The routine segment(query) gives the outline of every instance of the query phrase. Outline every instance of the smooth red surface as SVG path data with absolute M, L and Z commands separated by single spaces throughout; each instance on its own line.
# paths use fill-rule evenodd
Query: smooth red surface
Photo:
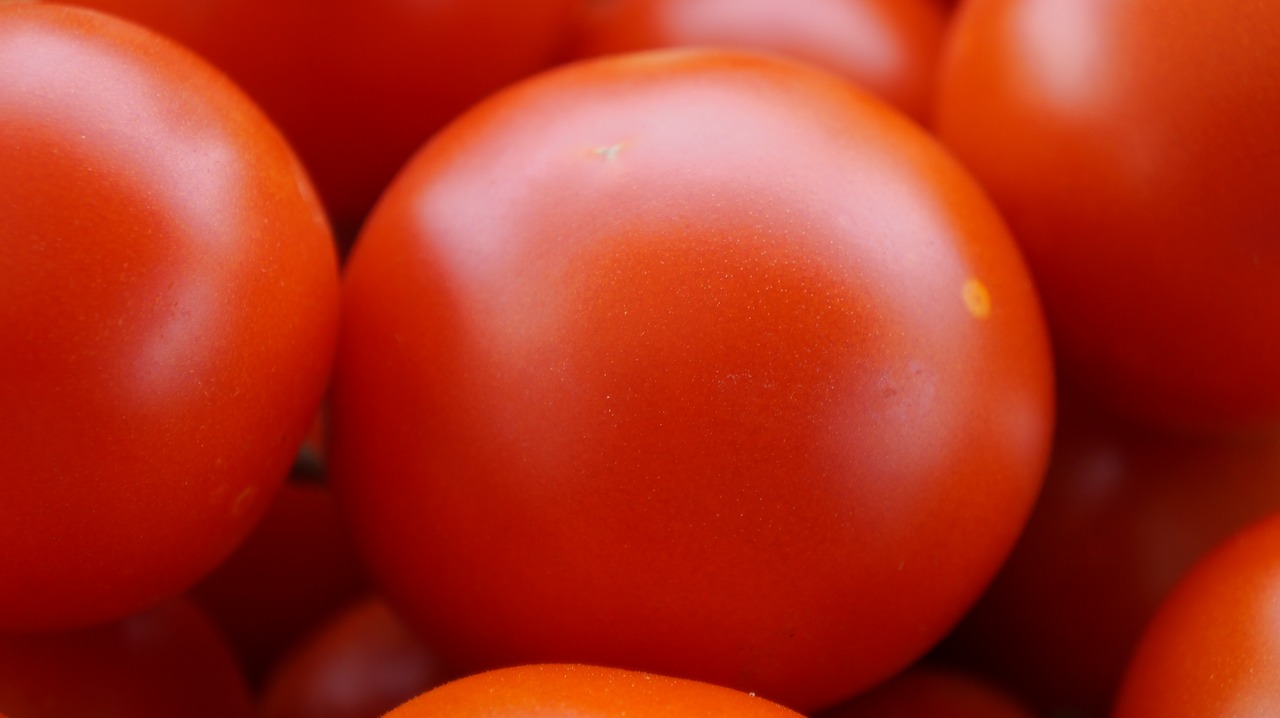
M 470 669 L 537 661 L 595 662 L 698 678 L 750 691 L 804 710 L 830 705 L 906 666 L 946 632 L 992 577 L 1025 521 L 1046 463 L 1052 411 L 1052 377 L 1043 325 L 1028 277 L 999 218 L 967 176 L 915 125 L 835 77 L 791 62 L 747 55 L 672 51 L 578 65 L 518 86 L 476 109 L 440 136 L 401 176 L 362 235 L 345 277 L 344 322 L 331 414 L 332 475 L 373 571 L 392 601 L 447 659 Z
M 1045 714 L 1106 715 L 1130 655 L 1155 610 L 1184 573 L 1211 548 L 1249 524 L 1280 508 L 1280 434 L 1234 439 L 1169 436 L 1132 429 L 1078 407 L 1060 419 L 1052 460 L 1041 498 L 1016 549 L 991 588 L 946 644 L 948 656 L 969 666 L 979 666 L 1035 703 Z
M 191 605 L 179 601 L 106 626 L 71 633 L 39 636 L 0 636 L 0 713 L 17 718 L 251 718 L 257 714 L 232 654 L 207 618 Z
M 193 55 L 143 29 L 85 10 L 37 3 L 0 6 L 0 194 L 4 207 L 0 234 L 0 458 L 0 631 L 54 630 L 113 620 L 178 594 L 215 566 L 248 533 L 281 483 L 317 408 L 328 377 L 337 328 L 338 286 L 333 241 L 303 171 L 276 130 L 226 79 Z
M 1113 718 L 1203 718 L 1280 715 L 1280 593 L 1280 515 L 1273 515 L 1224 543 L 1196 566 L 1168 598 L 1144 634 L 1127 671 L 1114 712 Z
M 370 588 L 366 573 L 329 490 L 322 485 L 286 483 L 255 529 L 233 555 L 192 590 L 192 598 L 203 607 L 226 634 L 248 675 L 256 684 L 283 655 L 310 632 L 322 625 L 331 615 L 359 599 Z
M 263 694 L 261 718 L 377 718 L 412 698 L 444 682 L 446 676 L 443 667 L 428 647 L 415 637 L 397 616 L 380 599 L 367 599 L 335 615 L 317 631 L 295 647 L 288 659 L 277 667 Z
M 925 120 L 932 97 L 935 69 L 945 26 L 945 13 L 935 0 L 672 0 L 601 0 L 591 3 L 577 34 L 576 53 L 582 57 L 676 46 L 712 46 L 772 52 L 807 61 L 838 74 L 873 93 L 918 120 Z
M 1134 418 L 1164 425 L 1208 427 L 1280 422 L 1280 265 L 1280 131 L 1280 3 L 1264 0 L 1207 3 L 1195 0 L 974 0 L 961 6 L 941 65 L 935 129 L 993 194 L 1024 250 L 1042 294 L 1062 369 L 1098 399 Z
M 447 121 L 489 93 L 551 64 L 563 49 L 576 0 L 245 0 L 75 0 L 143 23 L 177 39 L 211 60 L 243 87 L 281 127 L 307 165 L 343 241 L 352 238 L 375 200 L 409 156 Z
M 916 667 L 880 686 L 836 708 L 819 714 L 816 718 L 1033 718 L 1033 714 L 1008 695 L 994 687 L 961 673 L 934 667 Z
M 385 718 L 530 718 L 534 716 L 572 716 L 576 718 L 615 718 L 619 716 L 643 716 L 647 718 L 796 718 L 799 714 L 766 700 L 729 689 L 694 681 L 602 667 L 575 665 L 533 665 L 503 669 L 463 678 L 429 692 L 387 714 Z

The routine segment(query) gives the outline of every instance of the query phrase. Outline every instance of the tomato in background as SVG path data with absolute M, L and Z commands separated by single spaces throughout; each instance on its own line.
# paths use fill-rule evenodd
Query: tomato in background
M 1236 427 L 1280 422 L 1280 225 L 1280 3 L 1268 1 L 1132 0 L 972 0 L 957 13 L 941 69 L 935 117 L 936 131 L 988 188 L 1013 228 L 1041 290 L 1062 371 L 1099 401 L 1131 417 L 1156 424 L 1187 427 Z
M 304 172 L 275 128 L 226 78 L 192 54 L 140 27 L 85 9 L 21 3 L 0 5 L 0 196 L 5 197 L 0 241 L 0 445 L 0 632 L 58 630 L 114 620 L 181 593 L 216 565 L 248 533 L 280 485 L 317 409 L 327 381 L 337 332 L 338 280 L 333 241 Z
M 428 692 L 387 714 L 385 718 L 524 718 L 534 715 L 558 716 L 571 714 L 575 718 L 614 718 L 633 715 L 648 718 L 797 718 L 799 714 L 763 699 L 718 686 L 681 679 L 602 667 L 575 665 L 533 665 L 501 669 L 460 679 Z
M 184 602 L 174 602 L 116 623 L 71 633 L 36 636 L 0 636 L 0 713 L 19 718 L 253 718 L 256 713 L 247 688 L 230 651 L 211 623 L 194 607 Z
M 1276 606 L 1280 604 L 1280 513 L 1267 518 L 1226 541 L 1198 564 L 1176 587 L 1146 630 L 1128 668 L 1112 717 L 1116 718 L 1206 718 L 1280 715 L 1280 628 L 1277 624 Z
M 813 63 L 842 76 L 920 121 L 926 118 L 933 91 L 934 74 L 946 19 L 936 0 L 809 0 L 799 3 L 789 0 L 601 0 L 591 3 L 577 34 L 576 53 L 581 57 L 677 46 L 716 46 L 777 53 Z
M 354 236 L 369 209 L 399 168 L 422 143 L 451 118 L 496 89 L 550 65 L 563 50 L 576 0 L 247 0 L 73 0 L 80 4 L 115 13 L 153 27 L 201 53 L 240 84 L 282 129 L 307 165 L 344 244 Z
M 318 484 L 286 483 L 253 532 L 233 554 L 190 592 L 193 599 L 202 606 L 228 637 L 252 683 L 259 684 L 267 672 L 291 647 L 340 609 L 354 602 L 369 590 L 369 580 L 329 489 Z
M 289 657 L 275 669 L 264 693 L 261 718 L 378 718 L 405 702 L 446 681 L 445 669 L 434 655 L 381 600 L 369 598 L 335 615 L 314 633 L 296 645 Z
M 330 415 L 332 478 L 374 575 L 393 605 L 444 659 L 465 671 L 546 660 L 597 663 L 690 677 L 748 690 L 803 710 L 833 704 L 905 667 L 943 635 L 977 597 L 1009 551 L 1031 507 L 1047 458 L 1053 404 L 1049 351 L 1033 288 L 1002 222 L 969 177 L 916 125 L 837 77 L 795 62 L 733 53 L 667 51 L 582 63 L 518 85 L 482 104 L 436 138 L 399 177 L 362 233 L 345 275 L 343 328 Z
M 917 666 L 864 694 L 838 707 L 817 715 L 816 718 L 1033 718 L 1033 714 L 1002 691 L 964 674 L 932 666 Z
M 1045 715 L 1107 715 L 1130 655 L 1148 621 L 1176 582 L 1204 553 L 1245 526 L 1280 508 L 1280 433 L 1237 439 L 1163 435 L 1126 426 L 1079 405 L 1061 413 L 1051 464 L 1040 500 L 1015 550 L 988 592 L 942 648 L 947 659 L 986 672 L 1032 701 Z

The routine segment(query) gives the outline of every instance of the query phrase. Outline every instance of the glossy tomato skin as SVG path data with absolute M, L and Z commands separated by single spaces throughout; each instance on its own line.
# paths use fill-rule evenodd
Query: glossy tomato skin
M 989 590 L 940 650 L 951 660 L 982 671 L 1022 694 L 1045 715 L 1105 715 L 1110 709 L 1127 661 L 1147 624 L 1174 585 L 1205 553 L 1244 527 L 1280 509 L 1280 432 L 1248 437 L 1208 437 L 1161 433 L 1130 426 L 1082 405 L 1064 400 L 1045 486 L 1021 539 Z
M 1004 692 L 977 679 L 956 671 L 930 666 L 917 666 L 838 707 L 817 715 L 816 718 L 1032 718 L 1033 714 L 1025 707 Z
M 451 118 L 493 91 L 552 64 L 567 40 L 575 0 L 332 0 L 319 3 L 308 0 L 75 0 L 83 4 L 143 23 L 193 48 L 231 76 L 265 109 L 297 149 L 315 182 L 341 238 L 348 242 L 390 179 L 414 151 Z
M 251 718 L 257 715 L 247 686 L 229 649 L 210 621 L 195 606 L 179 600 L 111 624 L 74 632 L 35 636 L 0 636 L 0 713 L 17 718 L 172 718 Z
M 803 710 L 833 703 L 905 666 L 942 635 L 976 597 L 1010 548 L 1038 488 L 1047 452 L 1053 400 L 1048 349 L 1033 289 L 1001 221 L 966 175 L 912 123 L 832 75 L 782 60 L 730 53 L 674 51 L 583 63 L 515 87 L 469 113 L 421 153 L 386 195 L 353 253 L 344 284 L 344 325 L 333 397 L 331 456 L 334 480 L 376 577 L 393 603 L 446 659 L 471 669 L 555 659 L 599 663 L 692 677 L 748 690 Z
M 1144 634 L 1129 665 L 1113 714 L 1115 718 L 1266 716 L 1280 714 L 1280 631 L 1277 627 L 1275 607 L 1280 601 L 1280 514 L 1274 514 L 1225 542 L 1193 569 L 1166 600 Z
M 935 0 L 809 0 L 801 4 L 785 0 L 605 0 L 592 3 L 578 30 L 576 53 L 581 57 L 676 46 L 716 46 L 777 53 L 816 64 L 838 74 L 873 93 L 921 122 L 927 115 L 933 91 L 934 74 L 945 26 L 945 13 Z
M 367 598 L 334 615 L 313 634 L 297 644 L 286 660 L 278 665 L 264 691 L 261 718 L 371 718 L 382 715 L 420 694 L 441 684 L 449 677 L 440 661 L 379 598 Z
M 1274 199 L 1280 192 L 1280 10 L 1278 3 L 1127 0 L 973 0 L 958 12 L 940 73 L 935 130 L 990 190 L 1023 248 L 1043 296 L 1062 370 L 1099 400 L 1133 418 L 1162 425 L 1205 428 L 1274 423 L 1280 419 L 1280 287 L 1279 211 Z
M 761 698 L 718 686 L 688 680 L 617 669 L 583 665 L 529 665 L 502 669 L 463 678 L 428 692 L 388 713 L 386 718 L 521 718 L 532 715 L 571 715 L 577 718 L 609 718 L 632 715 L 654 718 L 796 718 L 799 714 Z
M 88 10 L 36 4 L 0 6 L 0 193 L 6 200 L 0 229 L 0 451 L 0 632 L 67 629 L 121 617 L 183 591 L 222 559 L 253 525 L 280 484 L 320 402 L 336 341 L 338 285 L 332 238 L 305 175 L 280 135 L 230 82 L 196 57 L 143 29 Z

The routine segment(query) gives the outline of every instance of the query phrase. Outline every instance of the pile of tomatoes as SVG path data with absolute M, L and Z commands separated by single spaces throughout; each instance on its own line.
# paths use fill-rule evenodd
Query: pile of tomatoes
M 71 4 L 0 1 L 0 718 L 185 716 L 323 718 L 526 716 L 1165 717 L 1280 714 L 1280 638 L 1270 614 L 1280 591 L 1280 510 L 1280 5 L 1268 0 L 770 0 L 202 0 L 82 0 Z

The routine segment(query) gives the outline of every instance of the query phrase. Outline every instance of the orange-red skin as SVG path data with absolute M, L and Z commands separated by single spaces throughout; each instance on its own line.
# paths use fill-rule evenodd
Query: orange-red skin
M 815 64 L 841 76 L 876 95 L 920 122 L 926 120 L 934 89 L 934 76 L 945 28 L 946 13 L 935 0 L 669 0 L 602 0 L 590 3 L 577 32 L 575 52 L 580 57 L 680 46 L 710 46 L 776 53 Z
M 971 0 L 956 15 L 940 69 L 934 123 L 937 132 L 992 193 L 1024 251 L 1043 297 L 1062 371 L 1098 401 L 1141 422 L 1181 428 L 1232 429 L 1280 423 L 1280 244 L 1280 131 L 1280 3 L 1263 0 L 1209 3 L 1193 0 Z
M 457 680 L 430 691 L 386 714 L 385 718 L 531 718 L 535 716 L 572 716 L 576 718 L 616 718 L 620 716 L 642 716 L 646 718 L 797 718 L 799 714 L 763 699 L 719 686 L 683 679 L 587 665 L 529 665 L 496 670 Z
M 1045 334 L 1032 286 L 1003 226 L 975 184 L 915 125 L 834 76 L 782 60 L 732 53 L 669 51 L 579 64 L 515 87 L 469 113 L 418 156 L 380 204 L 351 258 L 344 285 L 344 323 L 331 414 L 332 477 L 376 578 L 392 602 L 447 660 L 469 670 L 524 662 L 573 661 L 630 667 L 726 684 L 805 710 L 834 703 L 906 666 L 945 633 L 983 589 L 1022 528 L 1046 464 L 1052 412 L 1052 376 Z
M 0 235 L 0 525 L 0 632 L 68 629 L 119 618 L 182 592 L 223 559 L 252 527 L 278 488 L 317 409 L 328 377 L 337 330 L 338 284 L 333 240 L 303 170 L 276 129 L 225 77 L 190 53 L 139 27 L 87 10 L 40 4 L 0 6 L 0 194 L 5 205 Z

